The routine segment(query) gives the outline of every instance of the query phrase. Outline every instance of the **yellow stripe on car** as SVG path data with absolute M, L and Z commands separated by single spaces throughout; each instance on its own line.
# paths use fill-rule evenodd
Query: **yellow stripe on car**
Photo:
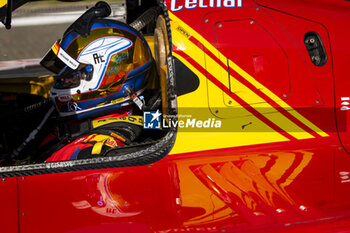
M 222 55 L 218 50 L 194 30 L 170 12 L 170 17 L 172 20 L 171 25 L 174 39 L 174 43 L 179 49 L 189 53 L 190 52 L 192 58 L 200 65 L 214 76 L 216 73 L 227 73 L 225 69 L 224 69 L 209 56 L 204 53 L 198 46 L 194 44 L 178 30 L 176 30 L 179 26 L 189 34 L 193 36 L 209 50 L 213 54 L 225 64 L 227 63 L 227 58 Z M 274 113 L 269 113 L 273 107 L 255 93 L 232 76 L 230 76 L 233 88 L 234 87 L 241 91 L 236 93 L 239 97 L 249 104 L 271 121 L 276 123 L 277 121 L 279 127 L 297 139 L 301 139 L 314 138 L 311 134 L 302 129 L 282 114 L 276 110 Z M 271 99 L 276 102 L 285 110 L 289 111 L 289 113 L 308 127 L 323 137 L 329 136 L 324 132 L 297 112 L 280 98 L 257 81 L 240 67 L 230 60 L 229 62 L 229 66 L 249 82 Z M 228 90 L 230 87 L 226 84 L 222 82 Z
M 239 108 L 243 115 L 251 115 L 247 117 L 223 119 L 215 118 L 223 121 L 223 128 L 216 132 L 210 132 L 206 130 L 190 131 L 182 128 L 178 128 L 175 144 L 170 154 L 175 154 L 226 148 L 280 142 L 290 141 L 286 137 L 275 131 L 263 122 L 251 114 L 244 108 Z M 200 84 L 196 91 L 178 97 L 178 115 L 183 116 L 192 115 L 191 119 L 196 118 L 213 118 L 212 113 L 208 107 L 207 89 L 210 82 L 207 83 L 205 75 L 200 72 L 184 58 L 175 52 L 172 54 L 178 59 L 187 67 L 198 76 Z M 249 122 L 253 122 L 253 127 L 249 130 L 242 130 L 242 125 L 246 124 Z M 234 130 L 230 131 L 225 129 L 225 125 L 229 125 Z M 218 87 L 213 84 L 213 88 L 220 90 Z M 194 109 L 193 100 L 196 100 L 196 104 Z M 197 112 L 199 108 L 202 112 Z
M 249 104 L 259 112 L 259 113 L 264 114 L 267 119 L 276 124 L 283 130 L 298 139 L 314 138 L 311 134 L 307 132 L 302 129 L 281 113 L 276 110 L 272 113 L 270 113 L 272 109 L 274 110 L 273 106 L 265 102 L 265 100 L 260 97 L 255 93 L 236 79 L 230 75 L 231 78 L 232 86 L 242 91 L 236 93 L 237 96 Z M 174 44 L 177 46 L 180 45 L 185 52 L 190 52 L 192 59 L 214 76 L 217 73 L 226 71 L 210 57 L 205 54 L 202 50 L 189 40 L 182 40 L 182 34 L 176 31 L 173 31 Z M 229 88 L 226 84 L 222 83 L 225 87 L 229 89 Z M 259 104 L 253 104 L 251 103 L 261 103 Z M 182 41 L 178 44 L 177 43 L 178 41 Z M 231 92 L 235 92 L 234 90 Z

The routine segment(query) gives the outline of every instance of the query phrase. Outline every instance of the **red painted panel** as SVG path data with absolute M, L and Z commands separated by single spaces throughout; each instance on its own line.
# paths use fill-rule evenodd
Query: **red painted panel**
M 337 125 L 339 134 L 343 145 L 348 152 L 350 151 L 350 123 L 350 114 L 347 113 L 350 109 L 350 96 L 349 89 L 350 81 L 347 75 L 343 75 L 348 72 L 348 60 L 346 56 L 350 53 L 350 48 L 346 38 L 350 38 L 350 34 L 349 30 L 343 30 L 343 28 L 333 22 L 334 18 L 342 21 L 342 25 L 350 25 L 350 17 L 349 13 L 345 18 L 343 14 L 333 14 L 332 7 L 328 12 L 335 17 L 323 18 L 319 23 L 282 13 L 278 11 L 267 9 L 268 13 L 281 23 L 286 30 L 293 39 L 305 58 L 308 65 L 313 76 L 327 108 L 325 112 L 334 111 L 333 106 L 334 106 L 337 119 Z M 322 40 L 328 56 L 328 61 L 324 66 L 320 67 L 313 65 L 306 51 L 303 41 L 299 40 L 307 31 L 313 31 L 317 32 Z M 321 125 L 327 124 L 326 118 L 322 117 L 317 118 L 310 116 Z M 334 86 L 331 80 L 334 72 Z M 333 129 L 331 132 L 335 132 Z
M 295 109 L 308 107 L 321 106 L 325 104 L 324 100 L 319 91 L 318 83 L 315 80 L 305 57 L 301 51 L 303 48 L 296 45 L 297 44 L 294 40 L 283 27 L 283 24 L 280 24 L 263 9 L 259 8 L 246 8 L 238 10 L 237 9 L 211 12 L 206 15 L 202 24 L 204 38 L 214 45 L 217 46 L 217 39 L 215 31 L 220 23 L 229 21 L 249 19 L 253 24 L 246 25 L 247 28 L 239 27 L 242 30 L 237 30 L 233 27 L 229 30 L 227 30 L 226 37 L 231 38 L 242 37 L 247 38 L 247 43 L 254 44 L 259 43 L 255 41 L 261 39 L 254 33 L 249 32 L 248 27 L 257 24 L 268 34 L 273 38 L 275 42 L 281 49 L 285 55 L 288 61 L 288 66 L 282 65 L 275 61 L 274 70 L 272 71 L 273 76 L 272 81 L 264 80 L 259 79 L 258 75 L 254 76 L 256 73 L 253 68 L 248 66 L 238 60 L 240 66 L 244 67 L 248 73 L 284 100 Z M 281 95 L 280 88 L 281 83 L 277 75 L 289 72 L 290 82 L 290 92 Z M 252 90 L 267 102 L 271 102 L 271 99 L 258 90 L 238 74 L 234 73 L 234 77 Z M 234 49 L 240 45 L 231 44 L 231 45 L 225 45 L 225 49 L 219 49 L 224 56 L 228 57 L 232 55 L 227 48 L 230 46 Z M 326 79 L 322 80 L 322 84 L 327 83 L 326 87 L 331 88 L 332 81 L 329 75 L 329 68 L 327 68 L 328 73 L 324 74 Z M 240 50 L 245 50 L 247 54 L 254 54 L 256 51 L 248 46 L 241 45 Z M 315 28 L 315 25 L 305 20 L 305 27 L 310 27 Z M 301 38 L 296 38 L 299 42 L 303 43 L 303 34 Z M 203 48 L 207 54 L 211 55 L 209 49 Z M 227 68 L 226 64 L 220 64 L 223 66 Z M 246 35 L 241 35 L 244 33 L 249 33 Z M 282 84 L 286 79 L 282 79 Z M 292 23 L 292 20 L 287 23 Z M 327 43 L 328 49 L 330 47 Z M 325 30 L 323 29 L 323 35 Z
M 330 230 L 334 229 L 333 223 L 340 218 L 339 227 L 344 228 L 350 216 L 348 201 L 348 182 L 338 185 L 342 178 L 337 175 L 341 171 L 348 171 L 350 157 L 337 154 L 338 148 L 321 147 L 330 141 L 322 140 L 318 143 L 306 148 L 302 145 L 277 143 L 273 145 L 266 146 L 234 148 L 211 151 L 168 156 L 163 160 L 149 166 L 110 169 L 34 176 L 19 180 L 20 200 L 20 213 L 25 213 L 21 218 L 21 232 L 47 232 L 47 228 L 52 232 L 148 232 L 203 231 L 242 230 L 246 231 L 265 230 L 297 230 L 302 227 L 309 229 L 316 227 Z M 278 149 L 283 145 L 284 149 Z M 272 146 L 276 149 L 268 148 Z
M 255 0 L 257 4 L 291 14 L 305 18 L 315 21 L 322 22 L 326 22 L 327 25 L 330 22 L 335 22 L 339 19 L 336 19 L 343 14 L 348 14 L 349 8 L 350 8 L 349 3 L 345 0 L 296 0 L 292 1 L 288 0 Z M 345 26 L 343 24 L 339 24 L 338 20 L 339 27 Z M 326 14 L 329 17 L 325 17 Z
M 264 9 L 270 16 L 277 21 L 292 40 L 295 46 L 300 53 L 302 60 L 306 65 L 307 69 L 305 72 L 310 73 L 312 80 L 318 91 L 322 100 L 322 108 L 317 108 L 314 110 L 301 109 L 300 112 L 308 119 L 327 132 L 337 133 L 334 112 L 334 96 L 333 73 L 332 53 L 331 48 L 329 33 L 327 29 L 323 24 L 302 18 L 301 18 L 270 9 Z M 326 64 L 320 67 L 313 64 L 307 51 L 304 41 L 304 35 L 311 31 L 316 32 L 320 37 L 322 41 L 328 57 L 328 60 Z M 303 87 L 304 83 L 302 79 L 297 79 L 297 82 L 293 82 L 292 85 Z M 302 102 L 303 91 L 300 89 L 299 97 L 295 100 Z M 294 101 L 290 102 L 286 101 L 293 106 L 298 106 L 299 103 Z M 306 89 L 304 93 L 309 92 Z
M 267 31 L 267 30 L 254 21 L 250 20 L 236 20 L 234 21 L 218 21 L 215 26 L 215 30 L 217 41 L 216 47 L 225 54 L 226 57 L 234 62 L 240 67 L 247 72 L 268 89 L 278 96 L 283 99 L 287 98 L 290 94 L 290 80 L 288 62 L 288 58 L 283 50 L 272 36 Z M 244 90 L 239 90 L 229 82 L 231 92 L 241 92 Z M 228 73 L 223 78 L 224 79 L 228 79 Z M 230 75 L 237 76 L 231 73 L 230 72 Z
M 114 169 L 56 174 L 27 177 L 20 181 L 20 212 L 26 215 L 21 217 L 21 232 L 32 232 L 33 228 L 37 232 L 47 232 L 47 228 L 52 232 L 148 232 L 152 228 L 160 228 L 164 225 L 178 224 L 177 208 L 176 200 L 178 193 L 176 189 L 177 177 L 176 168 L 171 166 L 163 167 L 146 167 Z
M 350 47 L 348 41 L 350 37 L 350 33 L 347 29 L 350 25 L 350 5 L 348 1 L 338 1 L 328 0 L 310 1 L 298 0 L 294 1 L 282 0 L 256 0 L 257 3 L 270 8 L 269 13 L 286 27 L 285 22 L 296 32 L 300 33 L 309 25 L 314 26 L 311 23 L 305 24 L 298 23 L 302 18 L 322 25 L 328 30 L 323 32 L 321 36 L 325 44 L 329 59 L 328 66 L 333 66 L 335 97 L 335 101 L 337 124 L 340 138 L 345 149 L 350 153 L 350 123 L 350 114 L 347 113 L 350 109 L 350 101 L 349 89 L 350 81 L 348 77 L 348 55 L 350 52 Z M 330 72 L 320 68 L 318 74 L 314 73 L 315 77 L 322 81 L 326 80 L 325 76 Z M 319 85 L 320 90 L 328 87 L 326 85 Z M 296 21 L 291 20 L 292 14 L 301 18 L 293 17 Z M 328 46 L 328 40 L 331 45 L 331 55 Z M 321 94 L 328 93 L 329 96 L 332 91 L 325 91 Z M 281 12 L 289 13 L 283 16 Z M 310 26 L 308 30 L 312 29 Z
M 19 232 L 18 223 L 18 208 L 17 183 L 17 179 L 16 177 L 14 178 L 4 178 L 0 179 L 0 231 L 5 233 L 10 233 Z

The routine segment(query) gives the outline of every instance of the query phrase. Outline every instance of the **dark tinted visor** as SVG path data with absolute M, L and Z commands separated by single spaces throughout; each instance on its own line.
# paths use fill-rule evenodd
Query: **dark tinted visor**
M 71 73 L 72 71 L 77 70 L 80 64 L 80 63 L 73 58 L 62 49 L 57 41 L 52 47 L 41 61 L 40 64 L 47 69 L 59 75 Z
M 40 64 L 49 70 L 57 74 L 55 78 L 54 88 L 59 89 L 68 89 L 77 87 L 80 85 L 80 81 L 83 80 L 90 81 L 92 78 L 93 70 L 93 66 L 91 65 L 80 63 L 64 51 L 60 46 L 58 40 L 48 52 L 42 60 Z

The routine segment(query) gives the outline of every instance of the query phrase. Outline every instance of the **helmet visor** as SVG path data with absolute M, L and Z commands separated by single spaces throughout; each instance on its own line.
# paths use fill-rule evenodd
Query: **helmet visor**
M 58 40 L 52 47 L 41 61 L 40 64 L 49 70 L 57 74 L 55 78 L 54 88 L 59 89 L 68 89 L 77 87 L 80 85 L 80 81 L 83 80 L 90 81 L 92 78 L 93 70 L 93 66 L 91 65 L 80 63 L 63 50 L 60 46 Z
M 80 64 L 78 61 L 73 58 L 67 53 L 62 49 L 57 41 L 52 47 L 41 61 L 40 64 L 49 70 L 55 73 L 60 75 L 68 73 L 70 73 L 75 70 L 77 70 Z
M 59 89 L 69 89 L 77 87 L 80 85 L 81 80 L 89 81 L 92 79 L 93 69 L 91 65 L 84 65 L 80 70 L 68 72 L 69 73 L 64 72 L 64 74 L 59 75 L 55 77 L 55 79 L 54 88 Z

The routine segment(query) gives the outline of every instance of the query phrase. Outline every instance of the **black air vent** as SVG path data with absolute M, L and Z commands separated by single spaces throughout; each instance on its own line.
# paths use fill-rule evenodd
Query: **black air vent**
M 304 37 L 304 42 L 307 50 L 309 54 L 310 58 L 314 65 L 318 66 L 322 66 L 326 64 L 328 59 L 327 56 L 324 46 L 320 37 L 316 32 L 307 32 Z

